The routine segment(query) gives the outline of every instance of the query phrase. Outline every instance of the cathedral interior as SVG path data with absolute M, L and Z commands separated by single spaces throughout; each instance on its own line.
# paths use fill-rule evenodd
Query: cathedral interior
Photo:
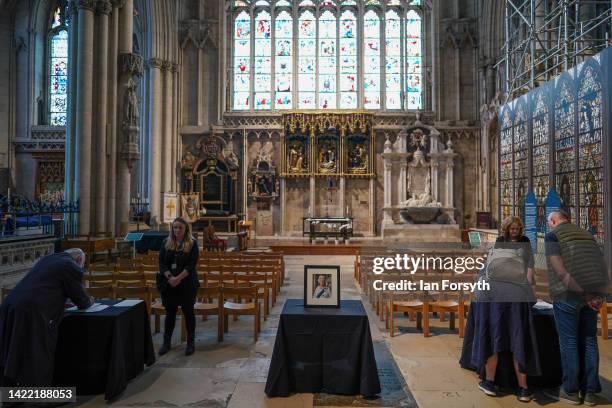
M 612 97 L 612 9 L 611 1 L 537 0 L 0 0 L 0 208 L 2 212 L 2 238 L 14 227 L 54 228 L 54 237 L 119 240 L 132 230 L 162 231 L 166 236 L 173 219 L 181 215 L 199 234 L 209 226 L 231 242 L 246 227 L 262 246 L 292 242 L 338 248 L 339 233 L 347 243 L 385 246 L 394 243 L 466 243 L 470 232 L 478 232 L 483 241 L 496 236 L 505 217 L 521 217 L 537 245 L 535 266 L 545 268 L 543 245 L 547 214 L 553 207 L 567 210 L 574 222 L 594 235 L 608 261 L 612 255 L 611 153 L 610 133 Z M 454 406 L 437 394 L 430 396 L 406 379 L 420 406 Z M 12 256 L 1 265 L 12 272 L 0 278 L 3 287 L 15 283 L 25 264 Z M 8 252 L 23 251 L 24 246 L 7 243 Z M 313 222 L 322 228 L 323 243 L 314 231 Z M 343 405 L 320 399 L 315 405 Z M 413 366 L 409 375 L 423 375 Z M 154 403 L 128 399 L 126 403 Z M 612 349 L 606 349 L 608 363 Z

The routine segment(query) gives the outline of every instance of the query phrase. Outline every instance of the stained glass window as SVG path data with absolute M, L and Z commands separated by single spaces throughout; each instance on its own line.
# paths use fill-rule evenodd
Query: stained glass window
M 337 54 L 336 31 L 336 17 L 329 11 L 324 11 L 319 19 L 318 66 L 319 103 L 318 106 L 321 109 L 336 109 L 336 66 Z
M 390 10 L 386 12 L 385 21 L 385 55 L 386 59 L 385 64 L 385 88 L 386 94 L 385 107 L 388 109 L 401 109 L 401 22 L 400 17 L 395 10 Z
M 572 92 L 571 86 L 568 81 L 563 81 L 560 86 L 555 102 L 555 176 L 556 190 L 559 194 L 563 208 L 569 212 L 573 220 L 575 213 L 574 205 L 575 201 L 575 149 L 574 124 L 574 98 Z
M 380 60 L 381 53 L 380 49 L 381 43 L 380 26 L 381 22 L 379 17 L 374 10 L 369 10 L 364 17 L 364 102 L 364 109 L 379 109 L 381 104 L 380 89 L 381 73 Z
M 406 57 L 406 107 L 409 109 L 422 109 L 422 92 L 423 88 L 422 83 L 421 51 L 422 47 L 421 32 L 421 18 L 414 10 L 410 10 L 407 14 L 406 25 L 406 49 L 405 53 Z
M 341 16 L 340 21 L 340 109 L 356 109 L 358 104 L 357 92 L 358 88 L 357 73 L 357 46 L 356 17 L 352 11 L 344 11 Z
M 50 36 L 49 65 L 49 123 L 53 126 L 65 126 L 67 117 L 67 92 L 68 70 L 68 33 L 63 18 L 63 11 L 59 6 L 54 12 L 51 25 L 52 29 Z
M 539 233 L 543 234 L 546 228 L 545 209 L 545 201 L 549 187 L 549 173 L 548 164 L 550 160 L 549 153 L 549 111 L 544 91 L 540 90 L 535 96 L 534 108 L 532 120 L 532 152 L 533 166 L 532 170 L 533 174 L 533 190 L 536 195 L 538 216 L 537 217 L 537 228 Z
M 586 66 L 582 72 L 578 94 L 578 151 L 579 187 L 579 225 L 593 234 L 599 243 L 603 244 L 604 238 L 603 178 L 602 131 L 602 92 L 600 79 L 597 71 L 591 66 Z
M 275 105 L 276 109 L 288 109 L 292 108 L 292 66 L 293 46 L 292 37 L 293 26 L 291 14 L 283 10 L 275 19 Z
M 527 159 L 528 155 L 527 147 L 528 140 L 526 114 L 526 110 L 525 105 L 520 104 L 517 109 L 515 116 L 513 136 L 513 157 L 514 161 L 513 165 L 514 193 L 514 214 L 522 219 L 524 211 L 524 202 L 528 189 L 528 171 L 527 167 L 528 163 Z
M 271 15 L 266 11 L 260 11 L 255 18 L 255 40 L 254 91 L 255 93 L 254 104 L 254 109 L 270 109 L 271 105 Z
M 359 2 L 352 0 L 265 0 L 243 1 L 234 0 L 233 49 L 231 55 L 233 90 L 231 106 L 234 110 L 309 109 L 422 109 L 422 20 L 412 2 L 405 10 L 406 2 L 402 0 L 371 0 Z
M 512 167 L 512 150 L 513 128 L 511 119 L 508 110 L 503 113 L 500 142 L 500 171 L 499 175 L 500 181 L 500 199 L 501 215 L 503 219 L 512 215 L 513 193 L 513 182 L 512 178 L 513 174 Z
M 298 82 L 299 96 L 299 108 L 308 109 L 312 109 L 316 107 L 315 102 L 316 80 L 315 82 L 316 56 L 316 21 L 314 15 L 309 11 L 304 11 L 300 16 L 299 21 L 298 34 L 299 42 L 298 73 L 299 84 Z
M 251 21 L 249 15 L 243 10 L 235 20 L 234 31 L 234 110 L 244 110 L 249 109 L 250 89 L 250 41 Z

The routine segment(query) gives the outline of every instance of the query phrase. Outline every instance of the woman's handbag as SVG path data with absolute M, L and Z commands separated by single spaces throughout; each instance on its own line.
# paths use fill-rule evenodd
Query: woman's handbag
M 160 272 L 159 271 L 156 275 L 156 286 L 160 294 L 163 294 L 166 290 L 168 286 L 168 281 L 166 277 Z

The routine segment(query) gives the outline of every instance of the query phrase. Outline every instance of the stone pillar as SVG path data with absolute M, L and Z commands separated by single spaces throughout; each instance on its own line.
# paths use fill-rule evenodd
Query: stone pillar
M 315 207 L 316 205 L 316 180 L 314 176 L 311 176 L 310 179 L 309 200 L 309 212 L 308 216 L 312 217 L 315 215 L 316 211 Z
M 108 62 L 109 69 L 108 73 L 109 91 L 108 106 L 107 110 L 109 121 L 109 147 L 107 164 L 108 168 L 107 175 L 107 207 L 106 231 L 112 232 L 116 236 L 119 232 L 118 226 L 115 224 L 116 216 L 116 210 L 117 160 L 117 105 L 118 61 L 118 44 L 119 22 L 119 8 L 122 4 L 122 0 L 113 0 L 113 10 L 111 16 L 111 24 L 109 45 Z
M 280 199 L 281 205 L 281 235 L 284 236 L 285 234 L 285 226 L 286 218 L 285 220 L 286 208 L 286 180 L 284 177 L 280 179 L 280 195 L 281 201 Z
M 446 197 L 444 205 L 447 208 L 454 208 L 453 200 L 453 196 L 454 192 L 453 187 L 454 182 L 453 179 L 453 171 L 454 165 L 452 156 L 447 158 L 446 169 Z
M 91 168 L 92 132 L 93 64 L 94 14 L 94 0 L 77 0 L 76 4 L 78 16 L 78 25 L 77 32 L 78 38 L 77 55 L 76 104 L 76 133 L 75 138 L 77 163 L 75 174 L 76 196 L 79 201 L 79 233 L 84 235 L 91 234 L 91 211 L 92 207 L 91 196 Z
M 437 157 L 431 159 L 430 173 L 431 175 L 431 194 L 435 199 L 435 200 L 439 202 L 439 198 L 438 175 L 438 166 L 439 168 L 438 158 Z
M 162 185 L 162 171 L 161 167 L 162 157 L 162 120 L 161 116 L 162 110 L 161 102 L 162 92 L 162 70 L 163 60 L 153 58 L 148 61 L 150 84 L 150 105 L 149 109 L 150 113 L 150 153 L 149 162 L 150 210 L 152 223 L 161 222 L 161 203 L 162 197 L 161 193 Z
M 122 232 L 122 225 L 125 230 L 129 223 L 131 171 L 134 164 L 140 157 L 138 141 L 139 125 L 139 115 L 135 92 L 135 83 L 133 76 L 142 74 L 142 58 L 138 55 L 132 53 L 133 47 L 132 41 L 133 31 L 133 0 L 126 0 L 120 11 L 119 19 L 118 50 L 120 58 L 121 72 L 119 80 L 117 100 L 117 115 L 118 119 L 117 128 L 117 170 L 115 220 L 116 224 L 116 231 Z
M 98 43 L 97 76 L 96 132 L 96 169 L 97 173 L 95 179 L 96 188 L 94 192 L 95 206 L 95 232 L 109 232 L 106 228 L 106 202 L 107 180 L 107 137 L 108 71 L 109 24 L 109 15 L 112 9 L 111 0 L 100 0 L 97 2 L 98 22 L 98 33 L 97 37 Z
M 339 180 L 339 188 L 340 192 L 339 201 L 340 211 L 339 215 L 342 216 L 347 216 L 348 211 L 347 210 L 345 202 L 346 202 L 345 193 L 346 195 L 346 181 L 345 177 L 341 177 Z
M 369 210 L 370 226 L 369 231 L 371 236 L 375 236 L 376 214 L 376 186 L 374 178 L 370 178 L 369 185 Z
M 68 202 L 74 202 L 77 198 L 75 194 L 75 183 L 76 145 L 76 125 L 75 121 L 76 117 L 76 80 L 78 73 L 77 64 L 69 64 L 68 68 L 69 72 L 68 81 L 68 108 L 65 143 L 65 188 L 64 199 Z M 77 39 L 78 33 L 78 16 L 75 2 L 70 2 L 68 10 L 69 22 L 68 28 L 69 32 L 68 42 L 69 50 L 69 55 L 75 59 L 78 54 L 78 43 Z M 74 218 L 74 213 L 69 216 Z M 13 184 L 10 180 L 8 184 Z M 76 221 L 72 218 L 71 222 Z
M 162 154 L 162 168 L 161 172 L 162 192 L 164 193 L 172 191 L 172 179 L 174 175 L 174 169 L 172 165 L 172 142 L 174 138 L 172 125 L 173 89 L 173 83 L 172 62 L 164 62 L 162 69 L 164 94 L 163 99 L 164 103 L 163 110 Z
M 181 154 L 180 137 L 178 134 L 178 129 L 177 120 L 179 100 L 178 95 L 179 95 L 178 88 L 179 90 L 178 81 L 178 65 L 174 62 L 171 66 L 172 81 L 174 96 L 177 98 L 176 103 L 172 103 L 172 147 L 171 170 L 172 175 L 171 180 L 171 190 L 177 194 L 179 191 L 179 183 L 178 183 L 180 171 L 178 165 L 181 160 Z
M 391 210 L 392 202 L 392 188 L 391 177 L 393 166 L 391 159 L 385 156 L 384 161 L 384 216 L 383 223 L 391 223 L 392 221 Z
M 398 204 L 400 207 L 407 198 L 406 184 L 407 178 L 407 166 L 408 164 L 405 159 L 401 159 L 400 164 L 399 162 L 400 168 L 400 173 L 398 183 Z

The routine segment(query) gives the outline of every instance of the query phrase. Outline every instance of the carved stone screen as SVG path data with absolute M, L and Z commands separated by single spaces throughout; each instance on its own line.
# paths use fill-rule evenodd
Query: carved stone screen
M 610 87 L 612 75 L 612 49 L 607 49 L 558 77 L 543 84 L 534 90 L 507 104 L 500 111 L 499 192 L 500 220 L 511 214 L 522 216 L 522 200 L 530 190 L 535 193 L 538 209 L 538 228 L 540 238 L 544 230 L 543 202 L 549 190 L 555 189 L 561 199 L 561 207 L 570 213 L 572 222 L 589 231 L 602 246 L 609 260 L 612 253 L 610 242 L 607 237 L 610 233 L 610 147 L 610 143 L 603 135 L 610 131 L 610 111 L 604 101 L 612 96 Z

